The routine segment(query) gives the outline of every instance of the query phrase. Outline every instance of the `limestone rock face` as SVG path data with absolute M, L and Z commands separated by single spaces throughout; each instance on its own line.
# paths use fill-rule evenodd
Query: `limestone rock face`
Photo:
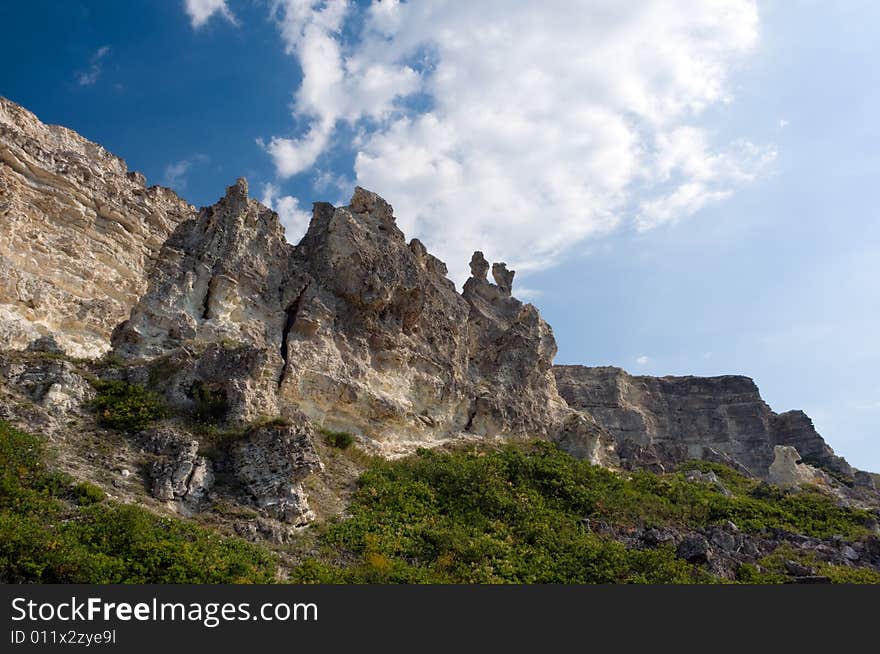
M 82 412 L 85 404 L 94 397 L 94 388 L 77 372 L 68 360 L 21 356 L 0 356 L 0 419 L 12 419 L 16 415 L 12 405 L 22 404 L 18 398 L 23 398 L 43 410 L 30 417 L 31 426 L 49 435 L 63 429 L 68 420 Z
M 128 321 L 119 326 L 113 342 L 117 352 L 124 356 L 135 354 L 146 357 L 162 354 L 188 342 L 221 342 L 265 347 L 272 345 L 277 352 L 286 317 L 282 307 L 295 299 L 296 290 L 290 276 L 292 248 L 285 240 L 283 230 L 276 214 L 248 197 L 247 182 L 240 178 L 217 204 L 202 209 L 199 214 L 179 224 L 161 248 L 156 266 L 151 273 L 147 291 L 134 306 Z
M 152 490 L 153 497 L 166 502 L 176 502 L 184 512 L 195 512 L 206 499 L 214 480 L 211 462 L 198 454 L 199 442 L 167 426 L 153 429 L 141 434 L 146 450 L 160 456 L 151 466 Z
M 165 187 L 146 187 L 143 175 L 128 172 L 124 161 L 65 127 L 44 125 L 30 112 L 0 96 L 0 340 L 5 347 L 22 349 L 34 340 L 51 333 L 69 356 L 95 357 L 109 349 L 109 337 L 114 326 L 124 318 L 147 286 L 147 276 L 164 241 L 178 223 L 193 216 L 195 210 Z
M 310 422 L 356 434 L 362 447 L 388 457 L 457 439 L 549 438 L 576 455 L 596 463 L 664 471 L 691 457 L 717 461 L 766 480 L 780 445 L 794 447 L 804 462 L 868 490 L 871 479 L 857 473 L 828 447 L 803 412 L 773 413 L 748 377 L 634 377 L 619 369 L 551 365 L 557 350 L 553 332 L 534 306 L 519 301 L 514 295 L 514 271 L 475 252 L 470 262 L 471 276 L 459 294 L 445 267 L 418 239 L 405 240 L 390 204 L 374 193 L 357 187 L 347 207 L 316 203 L 309 228 L 299 245 L 288 244 L 277 214 L 248 197 L 247 181 L 238 179 L 219 202 L 198 212 L 167 189 L 145 186 L 143 175 L 128 172 L 123 161 L 68 129 L 46 125 L 13 102 L 0 98 L 0 340 L 5 348 L 28 349 L 22 356 L 49 362 L 60 354 L 93 358 L 111 347 L 126 361 L 126 379 L 160 390 L 174 408 L 230 425 L 246 426 L 262 418 L 283 417 L 304 428 Z M 79 411 L 91 389 L 65 365 L 10 359 L 6 377 L 38 405 L 46 421 L 61 424 L 66 413 Z M 188 446 L 173 454 L 158 475 L 160 496 L 182 500 L 200 464 Z M 210 482 L 207 467 L 195 480 Z
M 771 425 L 775 443 L 789 445 L 795 448 L 804 462 L 817 465 L 850 479 L 854 477 L 855 471 L 842 457 L 836 456 L 834 452 L 816 431 L 812 421 L 803 411 L 795 410 L 773 416 Z
M 511 297 L 513 273 L 498 263 L 493 270 L 499 285 L 487 281 L 488 263 L 475 255 L 474 274 L 460 295 L 447 277 L 446 265 L 428 253 L 417 239 L 408 243 L 396 223 L 391 206 L 376 194 L 357 187 L 348 207 L 317 203 L 308 232 L 297 246 L 287 244 L 277 215 L 248 197 L 246 181 L 240 179 L 215 206 L 203 209 L 197 218 L 180 224 L 163 248 L 146 293 L 112 335 L 115 351 L 126 358 L 151 360 L 151 378 L 163 378 L 162 388 L 175 406 L 191 406 L 203 388 L 222 395 L 229 408 L 225 420 L 244 424 L 260 416 L 302 414 L 329 428 L 353 432 L 369 448 L 389 457 L 457 437 L 555 437 L 566 424 L 566 437 L 583 439 L 582 449 L 604 456 L 600 430 L 588 420 L 569 420 L 575 412 L 558 395 L 551 369 L 556 347 L 552 332 L 534 307 Z
M 757 387 L 751 379 L 739 376 L 701 377 L 662 377 L 633 376 L 616 367 L 554 366 L 554 372 L 560 393 L 572 407 L 589 414 L 613 437 L 617 453 L 626 467 L 667 471 L 686 459 L 704 459 L 729 465 L 753 477 L 768 479 L 771 465 L 778 457 L 777 445 L 791 446 L 801 453 L 805 461 L 852 478 L 854 470 L 827 445 L 804 413 L 799 411 L 777 414 L 762 400 Z
M 307 524 L 315 517 L 308 505 L 302 482 L 308 476 L 323 469 L 312 441 L 313 434 L 306 420 L 301 420 L 295 425 L 269 425 L 252 430 L 244 440 L 236 444 L 232 451 L 233 467 L 235 474 L 251 494 L 256 505 L 269 516 L 295 526 Z

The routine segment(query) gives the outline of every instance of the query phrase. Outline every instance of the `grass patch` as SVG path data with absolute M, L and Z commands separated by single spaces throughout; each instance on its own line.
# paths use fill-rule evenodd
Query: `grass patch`
M 82 482 L 73 486 L 72 492 L 77 502 L 81 505 L 88 505 L 97 503 L 103 501 L 106 497 L 104 491 L 99 487 L 88 482 Z

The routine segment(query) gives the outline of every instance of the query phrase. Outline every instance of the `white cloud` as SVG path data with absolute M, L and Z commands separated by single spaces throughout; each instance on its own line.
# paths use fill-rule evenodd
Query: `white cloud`
M 788 127 L 790 125 L 790 121 L 786 119 L 779 119 L 778 124 L 778 125 L 780 129 L 784 129 Z
M 205 154 L 196 154 L 191 157 L 166 165 L 163 176 L 163 183 L 167 186 L 174 189 L 179 192 L 183 192 L 186 188 L 188 182 L 187 175 L 194 164 L 207 162 L 209 159 Z
M 284 227 L 287 240 L 292 243 L 297 243 L 305 233 L 311 218 L 311 214 L 301 209 L 297 198 L 289 195 L 281 196 L 279 186 L 267 182 L 263 187 L 263 194 L 261 200 L 263 204 L 278 213 L 281 222 Z
M 90 86 L 95 84 L 100 77 L 103 71 L 103 61 L 112 48 L 106 45 L 99 48 L 90 59 L 90 66 L 88 70 L 77 74 L 77 83 L 82 86 Z
M 420 76 L 409 66 L 386 62 L 374 57 L 374 52 L 365 51 L 344 56 L 338 34 L 349 9 L 346 0 L 275 0 L 272 11 L 284 39 L 287 53 L 296 55 L 303 72 L 303 81 L 295 96 L 294 110 L 297 117 L 306 121 L 309 126 L 304 136 L 297 138 L 273 137 L 265 147 L 274 160 L 279 176 L 288 177 L 312 168 L 320 154 L 326 150 L 333 130 L 340 121 L 352 123 L 362 118 L 385 119 L 393 112 L 393 101 L 417 90 Z
M 755 0 L 599 0 L 589 3 L 574 1 L 485 0 L 480 2 L 373 2 L 362 18 L 356 39 L 342 39 L 342 29 L 358 9 L 343 0 L 277 0 L 272 9 L 288 53 L 297 57 L 305 76 L 292 105 L 300 134 L 275 136 L 265 146 L 282 178 L 311 170 L 325 151 L 354 146 L 356 181 L 392 201 L 404 232 L 419 237 L 449 265 L 453 278 L 462 281 L 472 249 L 483 249 L 490 260 L 505 260 L 521 272 L 548 267 L 557 256 L 590 236 L 605 233 L 626 222 L 645 230 L 680 218 L 729 197 L 738 187 L 755 179 L 774 157 L 774 150 L 745 142 L 717 145 L 699 119 L 707 108 L 732 101 L 728 86 L 730 71 L 756 47 L 759 19 Z M 341 125 L 354 129 L 355 140 L 340 144 L 335 140 Z
M 636 358 L 636 363 L 640 366 L 646 366 L 650 361 L 649 357 L 644 355 L 643 355 Z
M 543 295 L 543 290 L 525 287 L 516 287 L 515 295 L 517 299 L 527 302 L 538 298 Z
M 184 0 L 184 10 L 189 16 L 193 29 L 198 29 L 208 21 L 214 14 L 219 15 L 233 25 L 238 25 L 237 20 L 228 7 L 225 0 Z

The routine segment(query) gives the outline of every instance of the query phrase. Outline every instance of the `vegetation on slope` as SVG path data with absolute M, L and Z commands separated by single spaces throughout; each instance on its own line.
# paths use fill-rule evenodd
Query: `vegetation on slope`
M 784 493 L 746 478 L 725 467 L 698 462 L 692 465 L 716 472 L 734 493 L 728 497 L 709 485 L 687 481 L 683 473 L 662 476 L 640 472 L 625 477 L 570 457 L 549 443 L 537 442 L 526 447 L 510 445 L 494 451 L 422 452 L 405 460 L 376 463 L 363 475 L 348 518 L 336 521 L 319 537 L 323 549 L 294 572 L 294 580 L 308 582 L 545 583 L 684 583 L 717 581 L 705 568 L 681 561 L 670 544 L 652 549 L 629 549 L 617 539 L 587 528 L 587 524 L 612 523 L 618 528 L 641 525 L 696 528 L 730 519 L 746 531 L 782 530 L 820 537 L 841 534 L 853 539 L 865 535 L 865 513 L 838 507 L 832 499 L 817 492 Z M 782 576 L 746 567 L 744 581 L 779 582 Z M 880 581 L 880 575 L 864 570 L 838 574 L 837 580 Z
M 21 432 L 0 421 L 0 582 L 85 583 L 264 583 L 275 580 L 276 558 L 263 549 L 234 538 L 222 537 L 214 532 L 181 520 L 161 517 L 139 507 L 119 504 L 105 499 L 102 490 L 90 484 L 76 484 L 69 476 L 47 470 L 41 439 Z
M 867 513 L 839 507 L 831 497 L 810 490 L 790 494 L 747 478 L 724 466 L 693 461 L 676 474 L 635 473 L 622 475 L 576 460 L 545 441 L 486 450 L 425 451 L 398 461 L 370 460 L 345 517 L 309 528 L 297 548 L 310 553 L 291 573 L 291 581 L 348 583 L 710 583 L 719 581 L 706 566 L 690 564 L 678 557 L 672 543 L 649 548 L 629 547 L 619 537 L 629 529 L 670 528 L 684 532 L 731 520 L 745 532 L 768 533 L 777 530 L 817 537 L 841 536 L 853 540 L 866 535 Z M 0 422 L 0 582 L 161 583 L 273 582 L 278 560 L 264 549 L 181 520 L 162 517 L 141 508 L 109 501 L 100 488 L 48 470 L 41 440 Z M 745 583 L 775 583 L 787 580 L 786 566 L 796 561 L 839 583 L 879 583 L 880 575 L 867 568 L 836 566 L 813 559 L 813 554 L 783 545 L 753 565 L 742 565 L 737 577 Z M 708 483 L 688 481 L 685 472 L 693 468 L 715 473 L 732 494 L 726 495 Z

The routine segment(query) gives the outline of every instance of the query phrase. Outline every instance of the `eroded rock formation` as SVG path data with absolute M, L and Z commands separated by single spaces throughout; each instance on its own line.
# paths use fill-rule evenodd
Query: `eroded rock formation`
M 125 317 L 147 286 L 147 276 L 164 241 L 179 222 L 194 215 L 194 209 L 166 188 L 145 186 L 144 176 L 128 171 L 124 161 L 65 127 L 45 125 L 25 109 L 0 96 L 0 316 L 0 340 L 4 347 L 21 349 L 36 339 L 51 333 L 69 355 L 94 358 L 109 349 L 109 332 Z
M 608 454 L 596 424 L 569 408 L 558 395 L 551 369 L 556 347 L 552 332 L 533 306 L 511 297 L 513 274 L 501 263 L 492 267 L 498 285 L 487 281 L 488 263 L 476 252 L 472 264 L 473 275 L 460 295 L 447 277 L 447 268 L 416 239 L 408 243 L 396 223 L 391 206 L 376 194 L 357 187 L 348 207 L 317 203 L 308 232 L 296 247 L 287 243 L 277 215 L 247 196 L 247 183 L 240 179 L 215 206 L 204 208 L 196 219 L 183 222 L 164 245 L 146 293 L 112 335 L 115 351 L 129 359 L 148 359 L 152 377 L 161 369 L 165 394 L 176 405 L 190 409 L 204 388 L 221 397 L 229 408 L 224 420 L 237 424 L 296 411 L 329 428 L 347 430 L 361 437 L 363 445 L 390 456 L 457 437 L 562 437 L 577 440 L 582 450 L 598 461 Z

